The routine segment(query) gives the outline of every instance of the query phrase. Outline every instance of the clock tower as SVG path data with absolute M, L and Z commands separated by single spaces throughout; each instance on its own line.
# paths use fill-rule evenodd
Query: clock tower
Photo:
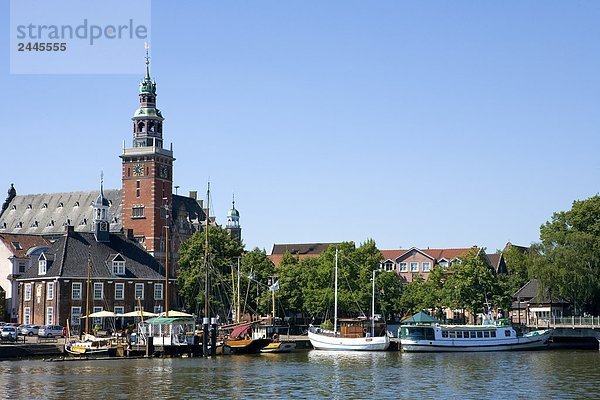
M 163 146 L 163 123 L 164 119 L 160 111 L 156 107 L 156 82 L 151 79 L 149 68 L 149 57 L 146 53 L 146 74 L 139 86 L 139 107 L 132 116 L 133 142 L 131 148 L 123 148 L 122 158 L 122 179 L 123 207 L 122 211 L 123 225 L 124 229 L 132 229 L 135 237 L 150 253 L 160 260 L 165 260 L 165 227 L 169 221 L 167 211 L 172 201 L 172 169 L 174 160 L 172 148 L 166 150 Z

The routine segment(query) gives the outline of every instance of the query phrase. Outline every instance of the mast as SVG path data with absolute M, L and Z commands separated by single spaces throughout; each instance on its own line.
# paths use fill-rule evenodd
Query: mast
M 89 335 L 89 298 L 91 282 L 91 254 L 90 256 L 91 249 L 89 249 L 88 258 L 87 282 L 86 285 L 86 316 L 85 333 Z
M 241 313 L 240 292 L 240 257 L 238 257 L 237 270 L 237 296 L 236 307 L 237 305 L 236 312 L 236 323 L 240 322 L 241 317 L 240 313 Z
M 337 334 L 338 306 L 338 250 L 336 247 L 335 260 L 335 277 L 334 298 L 334 334 Z
M 376 270 L 372 270 L 372 301 L 371 308 L 372 306 L 371 319 L 371 337 L 375 337 L 375 319 L 374 321 L 375 315 L 375 278 Z
M 168 217 L 167 213 L 167 221 L 166 232 L 165 263 L 165 317 L 168 318 L 169 308 L 169 251 L 169 234 Z M 167 212 L 168 214 L 168 207 Z
M 204 299 L 204 318 L 208 318 L 209 310 L 208 284 L 209 274 L 208 262 L 209 252 L 209 235 L 210 213 L 210 182 L 208 182 L 207 195 L 207 208 L 206 223 L 205 246 L 204 262 L 205 264 L 205 276 Z

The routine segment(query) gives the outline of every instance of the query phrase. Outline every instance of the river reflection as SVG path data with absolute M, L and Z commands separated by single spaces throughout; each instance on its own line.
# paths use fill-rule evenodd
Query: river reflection
M 338 399 L 385 398 L 453 398 L 460 399 L 505 398 L 596 398 L 600 376 L 600 351 L 560 351 L 481 353 L 418 354 L 392 352 L 332 352 L 315 350 L 290 354 L 219 357 L 215 359 L 190 358 L 186 359 L 149 359 L 106 361 L 47 362 L 41 361 L 0 361 L 0 389 L 5 398 L 26 399 L 107 398 L 122 399 L 135 397 L 140 399 L 261 398 L 327 398 Z

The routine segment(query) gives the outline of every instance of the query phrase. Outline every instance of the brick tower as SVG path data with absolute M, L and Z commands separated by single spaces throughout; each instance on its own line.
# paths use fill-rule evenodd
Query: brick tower
M 148 52 L 146 55 L 146 74 L 139 86 L 139 107 L 135 112 L 133 118 L 133 148 L 123 148 L 122 158 L 123 228 L 132 229 L 137 240 L 144 245 L 146 249 L 160 261 L 164 260 L 165 227 L 168 222 L 167 209 L 171 206 L 172 198 L 172 170 L 174 160 L 172 146 L 170 150 L 163 148 L 163 118 L 161 112 L 156 107 L 156 83 L 150 77 Z

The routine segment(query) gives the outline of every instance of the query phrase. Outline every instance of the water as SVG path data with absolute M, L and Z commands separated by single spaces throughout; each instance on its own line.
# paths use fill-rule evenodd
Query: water
M 561 351 L 529 352 L 417 354 L 396 352 L 354 353 L 315 351 L 275 355 L 224 356 L 213 359 L 192 358 L 62 362 L 26 361 L 0 361 L 0 389 L 3 398 L 28 399 L 108 398 L 119 399 L 134 398 L 148 400 L 157 399 L 244 398 L 319 398 L 346 399 L 379 398 L 384 399 L 407 398 L 427 399 L 432 398 L 480 399 L 487 398 L 518 399 L 547 399 L 598 398 L 600 375 L 600 351 Z

